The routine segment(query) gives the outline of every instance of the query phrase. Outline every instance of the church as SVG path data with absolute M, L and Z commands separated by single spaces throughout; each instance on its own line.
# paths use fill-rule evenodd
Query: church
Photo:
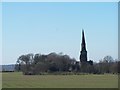
M 81 45 L 80 58 L 80 66 L 81 68 L 85 68 L 89 65 L 93 65 L 93 61 L 92 60 L 88 61 L 87 59 L 87 55 L 86 44 L 85 39 L 84 30 L 82 30 L 82 41 Z M 83 69 L 83 71 L 84 71 L 84 70 Z

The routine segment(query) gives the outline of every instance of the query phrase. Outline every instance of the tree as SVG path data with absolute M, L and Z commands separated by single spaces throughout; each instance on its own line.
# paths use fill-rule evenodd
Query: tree
M 106 73 L 110 73 L 111 62 L 112 63 L 113 62 L 113 58 L 110 56 L 105 56 L 103 59 L 103 66 Z
M 49 72 L 47 71 L 51 72 L 55 72 L 57 71 L 62 72 L 66 72 L 70 70 L 70 68 L 72 68 L 71 70 L 75 71 L 74 70 L 78 71 L 79 67 L 79 62 L 78 64 L 74 64 L 76 63 L 76 60 L 73 58 L 72 60 L 68 55 L 64 55 L 61 53 L 57 54 L 53 52 L 54 53 L 47 54 L 49 55 L 35 54 L 36 55 L 32 54 L 28 54 L 19 56 L 18 60 L 17 61 L 16 65 L 16 69 L 18 69 L 17 67 L 20 66 L 20 68 L 23 73 L 24 74 L 28 74 L 26 75 L 31 74 L 40 74 L 42 72 Z M 75 68 L 72 67 L 75 66 Z
M 114 61 L 112 57 L 113 56 L 107 55 L 109 56 L 106 56 L 103 58 L 103 62 L 109 63 Z
M 104 60 L 99 61 L 98 65 L 99 63 L 99 71 L 103 73 L 115 73 L 117 70 L 117 64 L 113 59 L 111 56 L 106 56 L 102 59 Z
M 21 66 L 21 70 L 22 70 L 24 74 L 29 74 L 29 71 L 31 74 L 31 68 L 33 67 L 31 67 L 34 60 L 33 61 L 33 56 L 35 55 L 31 54 L 28 54 L 26 55 L 22 55 L 18 58 L 17 63 Z

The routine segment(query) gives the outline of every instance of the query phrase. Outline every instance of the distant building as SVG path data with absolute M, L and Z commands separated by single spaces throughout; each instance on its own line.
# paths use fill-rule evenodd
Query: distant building
M 84 30 L 82 30 L 82 41 L 81 45 L 80 58 L 80 65 L 81 67 L 86 68 L 88 64 L 89 65 L 93 65 L 93 61 L 92 60 L 88 61 L 87 60 L 87 55 L 86 44 L 85 39 Z
M 80 56 L 80 60 L 81 64 L 84 63 L 88 62 L 87 61 L 87 56 L 86 45 L 85 41 L 84 30 L 82 30 L 82 39 L 81 50 L 80 54 L 81 52 Z

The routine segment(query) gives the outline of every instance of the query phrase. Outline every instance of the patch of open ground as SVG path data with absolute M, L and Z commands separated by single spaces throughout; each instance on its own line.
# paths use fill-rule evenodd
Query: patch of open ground
M 5 88 L 117 88 L 118 86 L 118 75 L 114 74 L 110 74 L 96 75 L 92 74 L 84 75 L 22 75 L 22 73 L 14 72 L 10 72 L 12 73 L 2 73 L 2 87 Z

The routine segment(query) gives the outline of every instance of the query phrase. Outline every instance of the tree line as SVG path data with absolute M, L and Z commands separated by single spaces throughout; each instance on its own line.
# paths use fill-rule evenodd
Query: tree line
M 75 73 L 91 73 L 95 74 L 112 73 L 118 73 L 118 63 L 120 63 L 120 62 L 116 61 L 118 60 L 112 60 L 114 59 L 110 56 L 106 56 L 101 60 L 97 63 L 93 62 L 93 64 L 89 64 L 85 66 L 87 67 L 81 67 L 80 63 L 74 58 L 70 58 L 69 55 L 65 55 L 61 53 L 57 54 L 55 53 L 51 53 L 47 55 L 41 54 L 33 54 L 32 53 L 28 54 L 19 56 L 19 59 L 18 57 L 17 62 L 15 66 L 15 70 L 18 71 L 22 71 L 24 75 L 35 75 L 45 73 L 55 73 L 55 72 L 59 73 L 59 74 L 64 72 Z

